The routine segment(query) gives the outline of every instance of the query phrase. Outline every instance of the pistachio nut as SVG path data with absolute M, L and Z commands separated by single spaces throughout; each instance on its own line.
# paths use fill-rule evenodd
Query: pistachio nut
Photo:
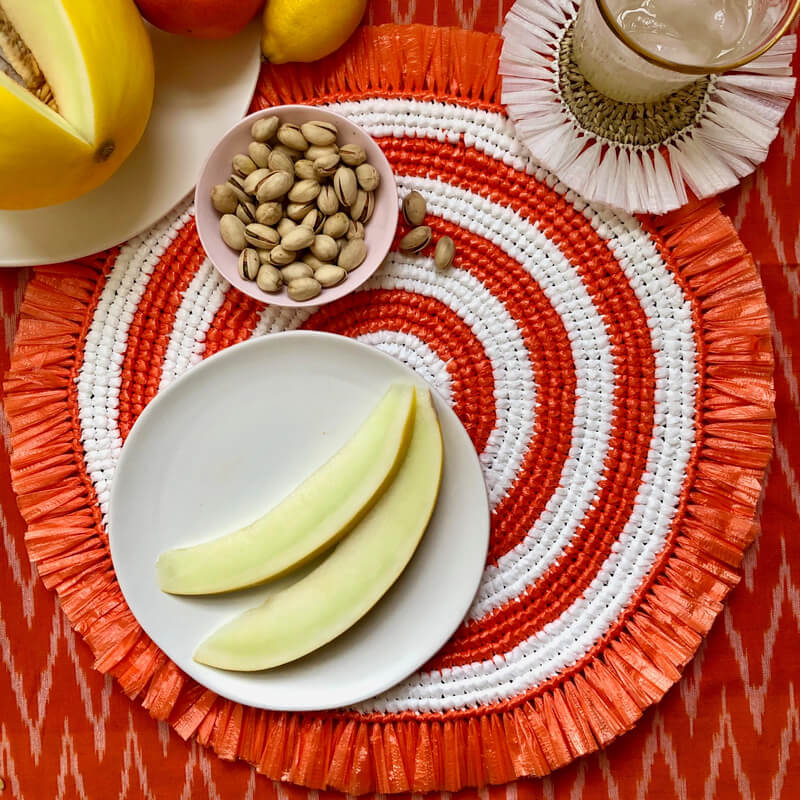
M 370 219 L 373 213 L 375 201 L 373 192 L 367 191 L 359 189 L 357 193 L 356 199 L 350 208 L 350 215 L 353 220 L 365 223 Z
M 337 170 L 333 178 L 333 185 L 335 192 L 340 204 L 346 207 L 350 207 L 355 200 L 357 195 L 358 189 L 357 179 L 353 170 L 345 166 L 341 166 Z
M 430 226 L 417 226 L 410 231 L 399 241 L 399 249 L 405 253 L 418 253 L 428 246 L 431 240 L 432 234 Z
M 356 167 L 366 161 L 366 153 L 363 147 L 357 144 L 352 143 L 343 146 L 339 148 L 339 154 L 343 163 L 351 167 Z
M 303 218 L 300 224 L 312 230 L 315 234 L 323 232 L 323 226 L 327 218 L 316 208 L 312 208 Z
M 311 145 L 324 146 L 330 145 L 335 143 L 338 134 L 338 130 L 334 124 L 326 121 L 313 121 L 302 124 L 300 129 L 304 137 Z
M 269 250 L 261 249 L 257 250 L 261 264 L 263 265 L 267 264 L 271 264 L 269 257 L 271 251 Z
M 339 150 L 336 144 L 331 144 L 333 145 L 323 146 L 311 145 L 306 151 L 303 157 L 309 160 L 314 161 L 321 157 L 333 154 L 338 154 Z
M 338 153 L 329 153 L 319 157 L 312 162 L 318 175 L 322 177 L 329 177 L 334 174 L 340 163 L 340 158 Z
M 286 236 L 289 232 L 293 230 L 297 227 L 297 223 L 288 217 L 284 217 L 278 222 L 277 226 L 277 230 L 281 237 Z
M 302 258 L 303 263 L 309 265 L 315 272 L 320 268 L 326 264 L 311 253 L 305 253 Z
M 451 237 L 443 236 L 438 241 L 435 248 L 434 257 L 435 266 L 440 269 L 444 269 L 450 266 L 453 261 L 455 253 L 455 246 Z
M 236 212 L 236 216 L 245 223 L 245 225 L 256 222 L 255 212 L 257 207 L 251 201 L 246 201 L 238 204 Z
M 268 116 L 256 120 L 251 127 L 251 135 L 254 140 L 258 142 L 265 142 L 272 138 L 276 133 L 280 124 L 280 119 L 276 116 Z
M 315 179 L 307 179 L 299 181 L 292 186 L 288 193 L 288 198 L 290 202 L 303 203 L 309 203 L 315 200 L 320 192 L 320 183 Z
M 305 217 L 311 210 L 315 208 L 315 201 L 304 203 L 288 203 L 286 207 L 286 215 L 292 220 L 298 222 L 305 218 Z
M 338 254 L 340 254 L 343 248 L 347 243 L 348 240 L 343 237 L 336 240 L 335 240 L 337 244 L 338 250 L 337 257 L 338 259 Z
M 374 191 L 378 188 L 380 181 L 380 175 L 377 169 L 369 163 L 364 163 L 357 166 L 355 170 L 359 186 L 364 190 L 369 192 Z
M 238 262 L 238 271 L 241 278 L 250 281 L 255 280 L 261 265 L 259 256 L 256 250 L 251 248 L 245 248 L 240 252 Z
M 299 302 L 312 299 L 320 294 L 321 290 L 321 284 L 312 277 L 304 277 L 293 280 L 289 283 L 287 287 L 288 294 L 291 299 Z
M 246 179 L 232 173 L 228 180 L 228 183 L 233 189 L 239 200 L 240 201 L 246 201 L 251 199 L 243 186 Z
M 239 251 L 245 248 L 247 244 L 245 237 L 245 225 L 240 219 L 232 214 L 225 214 L 220 219 L 220 233 L 221 237 L 227 246 L 235 250 Z
M 293 123 L 283 123 L 278 129 L 276 135 L 279 142 L 289 148 L 296 151 L 305 151 L 309 145 L 302 133 L 299 126 Z
M 275 292 L 279 291 L 283 283 L 283 279 L 280 270 L 270 264 L 262 264 L 257 274 L 256 283 L 261 290 L 267 292 Z
M 256 248 L 261 249 L 271 249 L 278 245 L 281 239 L 280 235 L 276 229 L 259 223 L 251 223 L 245 227 L 244 235 L 247 243 Z
M 216 211 L 222 214 L 233 213 L 236 211 L 238 204 L 241 199 L 231 184 L 227 183 L 223 184 L 218 184 L 213 187 L 211 191 L 211 202 Z
M 313 230 L 300 224 L 281 238 L 281 245 L 286 249 L 295 252 L 302 250 L 310 246 L 316 237 Z
M 316 201 L 318 209 L 327 216 L 331 216 L 337 212 L 339 208 L 339 201 L 337 195 L 333 186 L 327 185 L 323 185 L 321 189 Z
M 411 191 L 404 199 L 402 205 L 403 216 L 408 224 L 415 227 L 422 224 L 427 212 L 425 199 L 418 191 Z
M 271 170 L 288 172 L 290 175 L 294 175 L 294 162 L 284 151 L 275 149 L 271 151 L 269 155 L 268 165 Z
M 303 180 L 309 179 L 318 180 L 319 176 L 314 166 L 313 162 L 304 158 L 294 162 L 294 173 L 298 179 Z
M 322 266 L 314 272 L 314 277 L 322 286 L 326 288 L 334 286 L 343 281 L 347 275 L 347 271 L 340 267 L 331 264 L 327 264 Z
M 270 251 L 270 255 L 269 257 L 270 263 L 276 266 L 284 266 L 290 264 L 296 259 L 296 255 L 293 251 L 286 250 L 282 245 L 278 245 Z
M 275 144 L 272 149 L 273 152 L 279 152 L 285 155 L 293 162 L 303 156 L 302 152 L 293 149 L 283 144 Z
M 323 234 L 321 235 L 316 235 L 310 247 L 312 254 L 324 262 L 331 261 L 337 257 L 338 251 L 338 246 L 335 240 L 329 236 Z
M 338 212 L 325 220 L 322 231 L 325 234 L 335 239 L 338 239 L 346 234 L 350 221 L 347 215 L 343 212 Z
M 293 176 L 286 172 L 282 171 L 269 171 L 268 175 L 264 177 L 257 183 L 256 196 L 259 202 L 262 203 L 278 199 L 284 195 L 293 186 Z
M 271 152 L 271 148 L 266 144 L 254 141 L 248 145 L 248 154 L 249 156 L 258 168 L 264 168 L 268 166 L 268 162 Z
M 249 155 L 241 154 L 235 154 L 232 160 L 232 168 L 234 173 L 244 177 L 250 174 L 258 168 L 255 162 L 251 159 Z
M 280 221 L 283 215 L 283 208 L 281 202 L 271 201 L 257 205 L 255 214 L 257 222 L 267 225 L 274 226 Z
M 260 182 L 270 174 L 270 169 L 262 168 L 255 170 L 245 177 L 242 185 L 245 192 L 250 195 L 254 195 Z
M 358 239 L 365 239 L 365 231 L 363 223 L 359 221 L 350 220 L 346 236 L 347 240 Z
M 349 272 L 359 266 L 366 259 L 367 247 L 364 239 L 353 239 L 347 241 L 339 254 L 337 262 L 339 266 Z
M 313 269 L 308 265 L 303 262 L 292 262 L 280 270 L 282 278 L 287 284 L 293 280 L 306 277 L 312 277 L 314 273 Z

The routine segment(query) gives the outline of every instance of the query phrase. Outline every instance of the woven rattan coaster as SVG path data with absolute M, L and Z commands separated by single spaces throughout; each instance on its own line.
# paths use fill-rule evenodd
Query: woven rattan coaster
M 687 203 L 689 191 L 697 198 L 707 198 L 733 187 L 765 159 L 795 88 L 791 65 L 797 36 L 787 35 L 763 56 L 741 68 L 724 74 L 701 78 L 660 101 L 649 103 L 624 103 L 605 96 L 589 84 L 576 67 L 572 54 L 572 31 L 580 0 L 518 0 L 507 15 L 503 32 L 504 44 L 499 70 L 503 78 L 502 99 L 521 139 L 535 159 L 590 201 L 606 203 L 629 212 L 665 213 Z
M 374 134 L 393 166 L 401 196 L 415 188 L 426 197 L 433 234 L 453 237 L 458 255 L 451 269 L 436 270 L 429 251 L 411 257 L 394 251 L 372 279 L 352 295 L 318 309 L 282 309 L 260 305 L 228 286 L 203 256 L 189 206 L 117 250 L 67 267 L 39 267 L 27 290 L 4 402 L 12 430 L 14 483 L 28 528 L 27 547 L 45 585 L 58 593 L 64 613 L 96 654 L 96 663 L 154 715 L 228 759 L 243 758 L 274 779 L 353 793 L 447 790 L 542 775 L 606 744 L 625 731 L 676 682 L 735 585 L 742 551 L 756 534 L 753 518 L 771 442 L 772 395 L 769 317 L 755 267 L 730 224 L 713 203 L 697 204 L 657 220 L 635 218 L 588 203 L 532 162 L 499 103 L 499 37 L 419 26 L 364 28 L 345 50 L 317 65 L 267 68 L 261 77 L 255 106 L 297 102 L 327 104 Z M 386 693 L 347 710 L 298 714 L 261 711 L 223 700 L 185 677 L 143 633 L 121 597 L 108 551 L 104 519 L 120 449 L 137 416 L 156 393 L 201 359 L 247 338 L 304 327 L 356 337 L 410 365 L 454 406 L 480 456 L 492 509 L 491 547 L 481 586 L 464 623 L 432 662 Z

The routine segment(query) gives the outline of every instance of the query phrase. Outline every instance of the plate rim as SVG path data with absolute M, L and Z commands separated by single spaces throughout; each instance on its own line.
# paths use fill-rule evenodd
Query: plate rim
M 220 696 L 243 705 L 266 710 L 284 712 L 304 712 L 325 711 L 352 706 L 379 695 L 406 679 L 433 657 L 451 637 L 469 610 L 483 574 L 490 540 L 491 511 L 488 490 L 478 454 L 463 424 L 450 405 L 435 388 L 403 362 L 371 345 L 353 338 L 328 332 L 311 330 L 294 330 L 273 333 L 247 339 L 217 352 L 188 369 L 151 400 L 135 421 L 123 445 L 112 483 L 106 520 L 108 547 L 116 581 L 128 608 L 144 632 L 171 661 L 194 681 Z M 436 646 L 413 660 L 413 665 L 392 679 L 391 683 L 324 704 L 290 703 L 265 704 L 237 691 L 208 685 L 198 673 L 202 665 L 179 663 L 162 645 L 139 619 L 120 580 L 116 564 L 112 518 L 115 501 L 121 483 L 118 479 L 123 464 L 130 456 L 131 449 L 125 447 L 148 423 L 149 419 L 159 412 L 160 400 L 173 393 L 191 376 L 213 369 L 214 365 L 235 352 L 251 349 L 285 338 L 308 339 L 325 339 L 346 347 L 352 347 L 374 357 L 390 362 L 393 366 L 407 372 L 416 385 L 425 385 L 432 393 L 439 413 L 443 410 L 456 422 L 455 435 L 467 446 L 483 487 L 480 506 L 482 529 L 486 531 L 480 566 L 476 570 L 468 602 L 459 605 L 459 616 L 454 626 L 449 626 L 436 641 Z

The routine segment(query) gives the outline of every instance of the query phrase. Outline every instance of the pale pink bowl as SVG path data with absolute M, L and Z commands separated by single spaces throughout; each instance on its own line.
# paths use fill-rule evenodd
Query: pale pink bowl
M 340 115 L 322 108 L 298 105 L 272 107 L 247 116 L 229 130 L 211 152 L 200 173 L 195 192 L 196 223 L 201 243 L 212 263 L 222 276 L 243 293 L 265 303 L 288 307 L 317 306 L 331 302 L 348 294 L 365 282 L 379 267 L 388 253 L 395 234 L 398 221 L 398 205 L 396 185 L 390 164 L 374 140 L 359 127 Z M 368 160 L 380 173 L 380 184 L 376 193 L 374 214 L 365 227 L 367 254 L 364 263 L 349 273 L 345 281 L 334 287 L 323 289 L 320 295 L 311 300 L 299 302 L 291 299 L 284 288 L 280 293 L 267 293 L 260 290 L 255 282 L 243 280 L 238 273 L 238 253 L 232 250 L 222 241 L 219 231 L 219 214 L 211 204 L 210 193 L 214 184 L 226 182 L 231 173 L 231 161 L 234 154 L 245 152 L 250 141 L 250 129 L 255 119 L 276 114 L 284 122 L 299 124 L 314 119 L 333 122 L 339 130 L 338 144 L 356 143 L 365 148 Z

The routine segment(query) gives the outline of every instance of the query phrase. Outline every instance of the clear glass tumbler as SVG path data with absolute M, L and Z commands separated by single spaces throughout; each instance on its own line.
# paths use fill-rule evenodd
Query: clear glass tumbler
M 582 0 L 573 31 L 573 57 L 582 74 L 601 93 L 624 102 L 639 103 L 659 100 L 703 75 L 721 72 L 743 65 L 764 53 L 785 33 L 800 8 L 800 0 Z

